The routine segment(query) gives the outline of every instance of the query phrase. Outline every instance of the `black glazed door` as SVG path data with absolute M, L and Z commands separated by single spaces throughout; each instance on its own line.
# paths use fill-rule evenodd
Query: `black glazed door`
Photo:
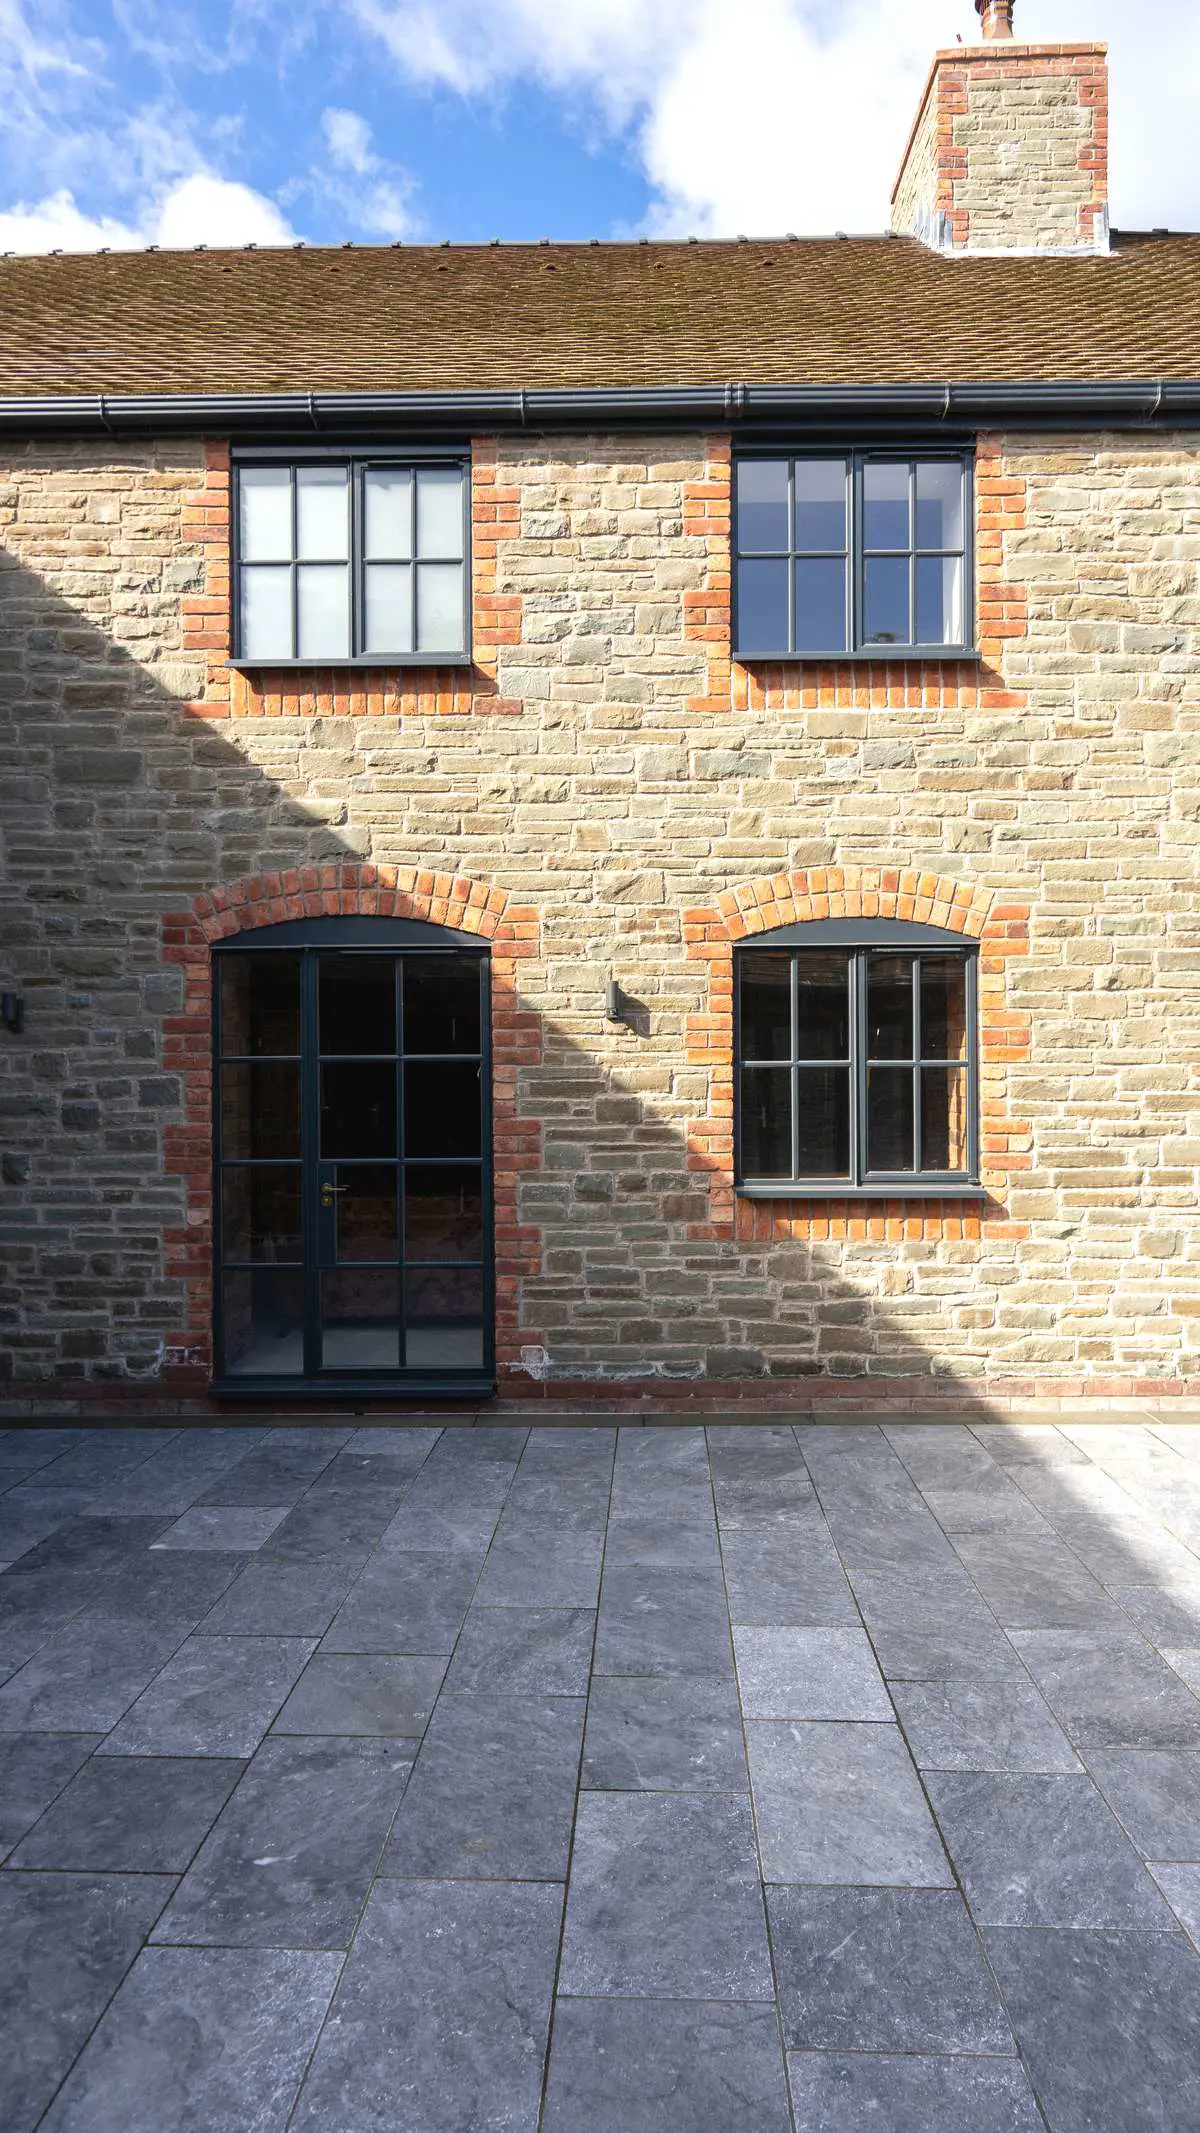
M 321 925 L 363 932 L 371 922 L 326 921 L 305 928 L 307 945 L 275 945 L 282 927 L 218 953 L 218 1378 L 241 1390 L 336 1384 L 378 1390 L 411 1385 L 461 1387 L 493 1371 L 487 955 L 476 947 L 324 944 Z M 405 932 L 446 939 L 444 929 L 412 927 Z

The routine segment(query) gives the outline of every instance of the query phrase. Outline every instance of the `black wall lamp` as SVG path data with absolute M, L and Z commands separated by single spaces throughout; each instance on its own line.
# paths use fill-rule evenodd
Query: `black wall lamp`
M 611 1022 L 621 1022 L 627 1019 L 627 1003 L 617 980 L 610 977 L 607 983 L 605 1002 L 605 1018 Z
M 6 991 L 0 994 L 0 1019 L 5 1029 L 14 1034 L 19 1034 L 24 1028 L 24 998 L 16 992 Z

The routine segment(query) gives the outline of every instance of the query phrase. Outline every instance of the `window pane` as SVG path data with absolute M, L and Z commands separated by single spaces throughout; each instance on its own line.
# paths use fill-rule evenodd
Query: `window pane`
M 302 466 L 297 469 L 297 553 L 302 559 L 345 560 L 348 555 L 349 525 L 349 494 L 348 471 L 345 467 Z
M 800 1069 L 798 1073 L 797 1117 L 799 1142 L 797 1176 L 847 1179 L 849 1172 L 850 1116 L 850 1071 L 847 1067 L 836 1069 Z
M 743 1175 L 749 1178 L 790 1177 L 792 1172 L 791 1127 L 791 1097 L 792 1071 L 790 1067 L 745 1067 L 741 1073 L 741 1153 Z
M 825 559 L 802 559 L 795 564 L 795 651 L 836 652 L 846 649 L 846 561 L 840 557 Z
M 965 1171 L 967 1167 L 967 1075 L 965 1067 L 935 1067 L 921 1069 L 921 1104 L 922 1166 L 924 1170 Z
M 362 1270 L 327 1271 L 321 1276 L 322 1365 L 329 1369 L 354 1370 L 396 1369 L 400 1363 L 399 1275 L 385 1270 Z
M 865 592 L 865 638 L 868 643 L 886 643 L 906 644 L 910 642 L 909 597 L 909 564 L 907 558 L 868 557 L 864 564 Z
M 746 460 L 739 463 L 737 479 L 737 545 L 740 551 L 756 553 L 786 551 L 790 546 L 788 531 L 788 463 L 784 461 L 764 461 Z
M 322 1054 L 394 1054 L 397 1049 L 395 962 L 389 957 L 351 955 L 321 958 L 319 965 L 319 1040 Z
M 963 471 L 959 462 L 918 462 L 916 468 L 916 543 L 917 547 L 950 549 L 963 547 Z
M 407 1261 L 434 1260 L 477 1260 L 483 1257 L 482 1201 L 480 1173 L 476 1166 L 437 1165 L 428 1167 L 409 1164 L 405 1169 L 405 1254 Z
M 300 1173 L 298 1167 L 238 1166 L 222 1169 L 223 1255 L 226 1261 L 299 1262 L 302 1257 L 301 1228 Z
M 291 568 L 259 565 L 241 570 L 241 653 L 245 658 L 286 659 L 292 657 Z
M 288 561 L 292 554 L 291 476 L 287 466 L 239 469 L 240 553 L 244 561 Z
M 917 611 L 916 642 L 923 644 L 958 644 L 963 642 L 962 594 L 963 564 L 962 557 L 931 557 L 919 556 L 916 561 L 916 589 Z
M 408 1064 L 405 1069 L 405 1154 L 409 1157 L 478 1157 L 482 1151 L 481 1106 L 481 1067 L 474 1063 L 441 1062 L 434 1064 Z
M 867 549 L 904 549 L 910 546 L 909 509 L 909 468 L 907 463 L 883 462 L 867 462 L 863 472 L 864 516 L 864 544 Z
M 846 464 L 840 460 L 802 460 L 795 463 L 794 474 L 796 548 L 800 550 L 844 550 L 846 546 Z
M 464 1268 L 424 1269 L 408 1275 L 405 1286 L 406 1360 L 409 1369 L 480 1368 L 483 1360 L 483 1274 Z
M 420 470 L 417 475 L 417 553 L 424 558 L 461 558 L 463 551 L 463 479 L 458 468 L 434 468 Z
M 411 554 L 412 524 L 412 472 L 404 468 L 377 467 L 366 470 L 364 477 L 365 552 L 368 557 L 407 559 Z
M 850 1050 L 849 1031 L 849 955 L 838 952 L 801 953 L 798 957 L 798 1029 L 796 1057 L 800 1059 L 848 1059 Z
M 921 1057 L 936 1060 L 959 1060 L 967 1057 L 966 996 L 966 966 L 964 956 L 921 956 L 919 970 L 920 987 Z
M 304 565 L 298 571 L 299 657 L 309 659 L 339 659 L 349 656 L 349 574 L 346 565 Z
M 791 956 L 777 953 L 747 953 L 739 957 L 741 1033 L 741 1055 L 744 1060 L 789 1060 L 793 1057 L 791 1046 Z
M 396 1155 L 396 1066 L 391 1063 L 341 1063 L 323 1063 L 321 1070 L 320 1154 L 322 1159 L 390 1157 Z
M 911 1171 L 914 1167 L 914 1131 L 913 1072 L 909 1068 L 871 1067 L 868 1074 L 867 1099 L 867 1162 L 870 1171 Z
M 303 1313 L 303 1274 L 298 1270 L 291 1272 L 250 1270 L 226 1274 L 223 1284 L 223 1337 L 225 1369 L 231 1375 L 264 1377 L 302 1375 L 304 1367 Z
M 785 560 L 740 562 L 738 568 L 738 646 L 743 655 L 753 656 L 788 652 L 788 564 Z
M 460 651 L 464 643 L 463 595 L 463 573 L 461 564 L 420 564 L 417 571 L 417 649 L 425 652 Z
M 910 1059 L 914 1057 L 913 994 L 913 960 L 911 956 L 873 953 L 868 956 L 867 991 L 867 1025 L 868 1059 Z
M 221 1154 L 225 1160 L 280 1160 L 300 1156 L 300 1092 L 298 1064 L 267 1062 L 243 1065 L 225 1065 L 221 1071 Z
M 480 965 L 476 956 L 453 955 L 407 958 L 404 965 L 404 1047 L 406 1054 L 459 1053 L 478 1054 L 481 1041 L 480 996 Z
M 365 569 L 365 649 L 369 654 L 402 655 L 413 650 L 412 623 L 412 567 L 407 564 L 368 564 Z
M 338 1165 L 333 1219 L 336 1262 L 396 1262 L 399 1256 L 398 1209 L 399 1166 L 394 1163 L 380 1165 L 350 1163 Z
M 219 956 L 222 1054 L 296 1055 L 299 1051 L 299 956 L 292 953 L 253 953 Z

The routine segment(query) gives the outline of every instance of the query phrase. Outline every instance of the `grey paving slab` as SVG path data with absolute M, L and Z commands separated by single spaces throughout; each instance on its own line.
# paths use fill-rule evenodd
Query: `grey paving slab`
M 1128 1585 L 1156 1584 L 1163 1588 L 1178 1579 L 1193 1583 L 1200 1573 L 1200 1563 L 1194 1551 L 1170 1533 L 1148 1513 L 1138 1517 L 1111 1515 L 1057 1516 L 1055 1529 L 1092 1573 L 1110 1590 Z
M 390 1551 L 374 1557 L 350 1591 L 322 1642 L 329 1651 L 378 1652 L 448 1657 L 453 1650 L 479 1578 L 479 1561 L 457 1554 L 437 1556 Z
M 1200 1864 L 1163 1863 L 1151 1865 L 1151 1870 L 1173 1912 L 1199 1952 L 1200 1950 Z
M 34 1503 L 18 1503 L 0 1498 L 0 1570 L 5 1569 L 33 1549 L 36 1545 L 63 1525 L 71 1514 Z
M 681 1675 L 637 1679 L 595 1676 L 587 1712 L 582 1782 L 586 1788 L 609 1791 L 746 1791 L 749 1784 L 736 1686 L 730 1678 Z
M 740 1514 L 720 1521 L 720 1536 L 731 1621 L 764 1626 L 840 1627 L 859 1625 L 858 1609 L 824 1521 L 807 1515 L 768 1519 Z
M 95 1515 L 79 1513 L 64 1521 L 23 1558 L 27 1569 L 51 1568 L 59 1572 L 85 1572 L 90 1578 L 124 1568 L 139 1557 L 172 1521 L 161 1513 L 147 1516 L 113 1514 Z
M 88 1485 L 98 1489 L 137 1469 L 176 1437 L 180 1432 L 171 1428 L 126 1429 L 122 1428 L 87 1429 L 74 1445 L 64 1450 L 44 1472 L 52 1484 Z
M 288 1514 L 288 1505 L 270 1507 L 220 1507 L 198 1506 L 188 1509 L 151 1544 L 155 1550 L 169 1550 L 245 1552 L 256 1552 Z
M 1073 1552 L 1052 1533 L 1043 1537 L 1013 1527 L 988 1534 L 955 1534 L 954 1546 L 982 1595 L 1005 1629 L 1086 1628 L 1119 1620 L 1113 1600 Z
M 320 1495 L 311 1489 L 302 1497 L 265 1542 L 260 1560 L 284 1563 L 318 1563 L 343 1560 L 357 1549 L 361 1563 L 366 1561 L 393 1513 L 390 1501 L 379 1502 L 361 1491 L 330 1491 Z
M 0 1735 L 0 1859 L 11 1851 L 70 1781 L 98 1743 L 101 1735 L 32 1733 Z
M 1189 2133 L 1200 2121 L 1200 2055 L 1196 2048 L 1197 2007 L 1200 2003 L 1200 1958 L 1180 1933 L 1033 1931 L 998 1929 L 985 1934 L 987 1948 L 1026 2063 L 1054 2133 Z
M 7 2133 L 28 2133 L 35 2126 L 135 1956 L 171 1891 L 170 1877 L 21 1873 L 6 1868 L 0 1876 L 0 2057 L 0 2123 Z
M 482 1561 L 493 1536 L 500 1514 L 500 1502 L 484 1505 L 427 1504 L 416 1499 L 411 1489 L 380 1535 L 380 1552 L 396 1549 L 406 1552 L 450 1553 L 460 1550 Z
M 70 1623 L 53 1637 L 0 1688 L 0 1731 L 107 1732 L 145 1689 L 187 1634 L 187 1622 L 137 1624 L 90 1614 Z
M 994 1460 L 1004 1468 L 1039 1466 L 1087 1465 L 1087 1456 L 1053 1423 L 1002 1422 L 998 1423 L 971 1423 L 972 1432 Z
M 1113 1597 L 1143 1635 L 1159 1647 L 1194 1647 L 1200 1644 L 1200 1579 L 1183 1581 L 1172 1580 L 1170 1586 L 1113 1583 L 1110 1589 Z
M 423 1733 L 446 1670 L 443 1660 L 381 1654 L 327 1654 L 318 1652 L 310 1661 L 273 1724 L 276 1734 L 405 1736 L 415 1741 Z
M 46 1811 L 12 1856 L 13 1867 L 117 1873 L 183 1873 L 229 1796 L 245 1768 L 241 1761 L 191 1757 L 174 1759 L 93 1757 Z
M 397 1425 L 369 1424 L 356 1429 L 342 1448 L 344 1454 L 358 1453 L 371 1458 L 380 1454 L 398 1455 L 411 1464 L 415 1473 L 424 1464 L 443 1432 L 440 1426 L 411 1423 Z
M 1190 1647 L 1164 1646 L 1162 1654 L 1172 1668 L 1194 1693 L 1200 1696 L 1200 1648 Z
M 689 1568 L 618 1563 L 606 1569 L 600 1601 L 594 1664 L 597 1674 L 642 1675 L 681 1673 L 712 1675 L 732 1673 L 732 1648 L 724 1588 L 719 1573 Z
M 243 1457 L 264 1432 L 249 1429 L 232 1428 L 185 1431 L 140 1466 L 97 1491 L 93 1501 L 95 1509 L 180 1513 L 198 1499 L 227 1469 Z
M 947 1534 L 965 1533 L 978 1534 L 1015 1526 L 1034 1533 L 1049 1533 L 1049 1526 L 1037 1508 L 1006 1474 L 991 1466 L 971 1479 L 926 1487 L 923 1492 L 926 1503 L 939 1524 Z
M 1158 1861 L 1200 1861 L 1200 1753 L 1192 1751 L 1119 1748 L 1087 1751 L 1087 1766 L 1106 1800 L 1143 1858 Z
M 591 1514 L 575 1521 L 553 1516 L 525 1515 L 509 1518 L 507 1512 L 501 1518 L 481 1574 L 477 1596 L 481 1605 L 517 1605 L 595 1608 L 597 1600 L 604 1540 L 604 1517 Z
M 337 1979 L 340 1959 L 335 1955 L 254 1949 L 155 1948 L 142 1952 L 44 2121 L 45 2133 L 226 2133 L 282 2133 Z
M 746 1717 L 894 1722 L 895 1712 L 864 1631 L 853 1628 L 776 1628 L 734 1626 L 735 1662 L 743 1710 Z
M 190 1627 L 196 1626 L 246 1565 L 246 1555 L 236 1552 L 187 1552 L 150 1550 L 105 1578 L 99 1586 L 92 1584 L 87 1602 L 89 1614 L 141 1624 L 186 1622 Z
M 976 1919 L 982 1924 L 1069 1927 L 1118 1926 L 1165 1927 L 1160 1895 L 1130 1842 L 1087 1776 L 929 1772 L 925 1781 L 947 1846 Z
M 178 1888 L 155 1931 L 156 1942 L 344 1949 L 350 1941 L 411 1767 L 411 1752 L 403 1742 L 387 1740 L 273 1738 L 259 1751 Z
M 579 1799 L 558 1991 L 567 1995 L 751 2001 L 772 1999 L 772 1983 L 749 1800 L 736 1794 L 689 1795 L 585 1793 Z
M 942 1681 L 896 1680 L 891 1692 L 917 1767 L 924 1769 L 1047 1772 L 1073 1772 L 1082 1767 L 1069 1742 L 1036 1688 L 1025 1679 L 946 1680 Z
M 671 2126 L 693 2133 L 791 2133 L 784 2064 L 774 2010 L 768 2006 L 657 2000 L 562 1999 L 555 2011 L 542 2133 L 662 2133 Z
M 898 1728 L 877 1723 L 750 1723 L 747 1727 L 750 1770 L 765 1882 L 945 1886 L 952 1880 L 939 1836 Z
M 885 1679 L 1025 1679 L 1024 1669 L 1009 1639 L 961 1571 L 933 1572 L 854 1572 L 851 1581 Z
M 561 1888 L 543 1883 L 379 1883 L 372 1894 L 292 2120 L 296 2133 L 467 2133 L 534 2133 L 540 2104 L 562 1900 Z
M 957 1890 L 776 1887 L 766 1893 L 783 2035 L 788 2046 L 827 2051 L 1004 2054 L 1016 2049 L 974 1927 Z
M 314 1650 L 312 1639 L 192 1636 L 182 1646 L 110 1735 L 101 1752 L 114 1754 L 249 1756 L 258 1745 Z
M 327 1630 L 361 1568 L 361 1557 L 356 1550 L 343 1558 L 304 1564 L 253 1561 L 240 1568 L 202 1622 L 206 1634 L 300 1635 L 319 1638 Z
M 898 2133 L 1044 2133 L 1044 2123 L 1023 2071 L 1013 2062 L 956 2058 L 788 2053 L 788 2068 L 797 2123 L 808 2133 Z
M 701 1507 L 699 1514 L 664 1518 L 661 1512 L 649 1507 L 610 1519 L 605 1546 L 606 1564 L 636 1563 L 666 1567 L 673 1565 L 719 1571 L 721 1557 L 716 1524 L 710 1504 Z
M 1031 1674 L 1072 1740 L 1083 1749 L 1109 1746 L 1200 1747 L 1200 1702 L 1170 1665 L 1136 1632 L 1117 1630 L 1014 1633 L 1013 1641 Z
M 501 1608 L 476 1605 L 469 1610 L 449 1668 L 448 1685 L 455 1692 L 489 1689 L 511 1693 L 537 1692 L 546 1695 L 580 1696 L 587 1692 L 596 1619 L 594 1611 L 579 1609 Z
M 277 1506 L 296 1502 L 333 1460 L 345 1438 L 337 1439 L 321 1430 L 310 1433 L 291 1432 L 285 1442 L 275 1433 L 225 1470 L 203 1491 L 203 1502 L 210 1505 L 241 1506 Z
M 564 1879 L 566 1874 L 584 1714 L 583 1699 L 487 1694 L 452 1696 L 448 1692 L 439 1700 L 388 1844 L 381 1871 L 390 1878 Z

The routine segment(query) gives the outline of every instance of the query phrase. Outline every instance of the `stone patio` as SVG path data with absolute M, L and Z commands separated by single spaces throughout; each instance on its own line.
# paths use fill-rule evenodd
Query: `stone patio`
M 13 1429 L 0 1434 L 0 2116 L 6 2133 L 651 2133 L 1195 2133 L 1200 2096 L 1200 1427 L 1184 1423 L 802 1425 L 753 1426 Z

